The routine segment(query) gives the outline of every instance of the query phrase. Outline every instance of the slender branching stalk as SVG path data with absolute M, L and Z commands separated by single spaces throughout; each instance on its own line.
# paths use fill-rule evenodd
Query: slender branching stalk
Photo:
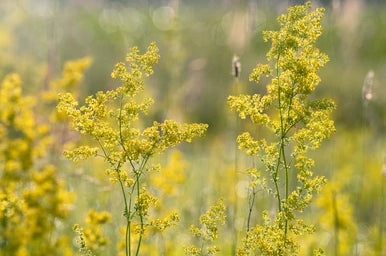
M 254 206 L 254 205 L 256 198 L 257 191 L 255 187 L 253 187 L 251 188 L 252 192 L 248 194 L 248 209 L 247 226 L 246 231 L 248 232 L 250 229 L 252 213 Z

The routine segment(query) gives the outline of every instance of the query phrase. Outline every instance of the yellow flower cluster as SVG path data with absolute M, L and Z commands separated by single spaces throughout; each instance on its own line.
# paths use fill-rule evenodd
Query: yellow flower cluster
M 200 221 L 201 227 L 197 227 L 191 224 L 190 231 L 193 235 L 201 240 L 202 244 L 200 247 L 194 246 L 196 245 L 185 246 L 184 250 L 186 255 L 214 255 L 221 250 L 215 245 L 211 245 L 212 242 L 218 238 L 219 230 L 219 225 L 225 225 L 226 213 L 225 215 L 226 208 L 221 198 L 215 205 L 211 206 L 209 210 L 205 213 L 200 216 Z
M 48 105 L 51 112 L 46 114 L 49 116 L 51 122 L 55 123 L 62 122 L 66 122 L 65 115 L 58 113 L 55 107 L 58 101 L 59 93 L 70 92 L 77 96 L 79 93 L 80 85 L 84 78 L 84 73 L 89 66 L 90 66 L 92 61 L 90 57 L 85 57 L 85 58 L 69 61 L 66 62 L 61 77 L 54 80 L 49 83 L 48 91 L 43 92 L 42 97 L 46 108 L 42 109 L 44 112 Z
M 146 114 L 154 100 L 150 98 L 143 98 L 137 101 L 135 96 L 139 94 L 144 90 L 142 76 L 148 76 L 153 73 L 152 67 L 158 60 L 157 48 L 153 42 L 148 48 L 147 52 L 140 56 L 136 47 L 132 48 L 126 59 L 129 61 L 130 71 L 127 70 L 125 63 L 118 63 L 112 72 L 111 76 L 122 81 L 122 86 L 111 91 L 103 92 L 99 92 L 94 96 L 89 96 L 85 101 L 85 105 L 79 108 L 78 103 L 70 93 L 60 95 L 58 110 L 66 114 L 71 117 L 73 128 L 83 134 L 91 135 L 97 142 L 105 155 L 107 161 L 114 166 L 120 165 L 125 162 L 140 162 L 142 158 L 147 158 L 153 154 L 162 152 L 166 149 L 174 146 L 183 141 L 190 142 L 194 137 L 203 136 L 208 125 L 200 124 L 180 124 L 172 120 L 167 120 L 163 123 L 154 122 L 152 126 L 141 130 L 134 125 L 134 122 L 138 120 L 141 113 Z M 68 154 L 73 160 L 76 155 L 91 156 L 90 151 L 94 151 L 94 148 L 90 149 L 85 145 L 72 154 Z M 116 109 L 113 104 L 114 100 L 117 104 Z
M 49 128 L 45 125 L 40 125 L 35 122 L 36 116 L 33 111 L 35 102 L 32 97 L 27 97 L 22 94 L 21 80 L 17 74 L 11 74 L 6 77 L 0 86 L 0 184 L 0 251 L 6 255 L 37 255 L 42 251 L 53 256 L 59 253 L 64 255 L 70 251 L 67 238 L 59 234 L 52 235 L 58 225 L 68 214 L 72 200 L 72 195 L 65 190 L 63 185 L 58 179 L 55 167 L 47 163 L 47 151 L 52 139 L 49 135 Z
M 287 255 L 297 255 L 295 254 L 291 254 L 291 249 L 293 250 L 296 245 L 292 243 L 290 244 L 286 244 L 287 241 L 283 240 L 284 232 L 280 219 L 284 217 L 282 213 L 279 213 L 277 220 L 272 221 L 268 215 L 268 212 L 264 211 L 263 214 L 263 225 L 258 225 L 252 228 L 247 234 L 243 240 L 242 246 L 238 248 L 237 253 L 238 256 L 248 256 L 255 255 L 256 250 L 263 252 L 262 255 L 270 255 L 274 256 Z
M 74 224 L 73 230 L 78 234 L 78 238 L 77 242 L 79 246 L 79 251 L 84 255 L 93 255 L 98 252 L 104 247 L 108 244 L 108 238 L 104 234 L 102 227 L 111 220 L 111 216 L 109 212 L 103 211 L 99 212 L 94 210 L 90 210 L 87 215 L 86 220 L 86 227 L 82 228 L 79 224 Z
M 184 160 L 181 152 L 176 150 L 172 152 L 168 165 L 160 169 L 158 173 L 156 173 L 150 177 L 150 181 L 153 186 L 159 189 L 163 196 L 169 195 L 173 196 L 174 195 L 178 195 L 178 185 L 184 183 L 185 179 L 185 175 L 184 170 L 188 163 Z
M 91 65 L 92 61 L 90 57 L 86 57 L 84 58 L 70 61 L 66 62 L 62 73 L 62 77 L 52 81 L 49 85 L 49 90 L 43 94 L 43 98 L 48 102 L 56 102 L 58 97 L 58 93 L 63 92 L 70 92 L 75 93 L 77 90 L 77 88 L 84 78 L 84 73 L 87 68 Z

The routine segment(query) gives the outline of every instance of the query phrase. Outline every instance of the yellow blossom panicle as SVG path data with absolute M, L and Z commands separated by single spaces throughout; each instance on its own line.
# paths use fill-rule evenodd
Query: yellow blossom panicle
M 62 77 L 59 78 L 50 82 L 49 86 L 47 91 L 43 92 L 42 97 L 46 106 L 52 106 L 50 114 L 49 112 L 50 121 L 55 123 L 60 122 L 66 121 L 65 115 L 63 113 L 59 113 L 57 109 L 54 107 L 57 103 L 60 92 L 61 93 L 69 92 L 78 97 L 80 89 L 80 85 L 84 78 L 84 72 L 88 69 L 92 62 L 91 57 L 86 57 L 84 58 L 75 60 L 67 61 L 64 66 L 62 73 Z
M 195 225 L 191 225 L 190 230 L 194 237 L 200 240 L 201 246 L 190 245 L 184 247 L 185 255 L 212 255 L 216 254 L 221 250 L 217 245 L 212 245 L 213 241 L 217 240 L 219 233 L 219 225 L 224 225 L 226 217 L 225 212 L 226 208 L 221 198 L 215 205 L 211 206 L 209 210 L 204 214 L 200 215 L 200 221 L 201 227 L 196 227 Z
M 66 157 L 76 162 L 83 159 L 94 156 L 101 156 L 109 165 L 109 169 L 105 172 L 109 177 L 110 181 L 119 185 L 122 192 L 123 200 L 124 216 L 126 220 L 125 241 L 125 255 L 138 255 L 145 236 L 145 231 L 154 225 L 163 230 L 162 226 L 166 227 L 171 226 L 166 222 L 161 225 L 157 218 L 150 217 L 150 209 L 156 206 L 158 200 L 145 188 L 145 176 L 150 174 L 153 169 L 148 164 L 150 159 L 154 154 L 158 154 L 182 142 L 191 142 L 194 138 L 203 136 L 207 128 L 207 124 L 181 124 L 169 119 L 163 122 L 154 122 L 151 126 L 143 128 L 140 121 L 143 115 L 147 114 L 154 101 L 153 99 L 142 95 L 144 91 L 144 79 L 153 73 L 153 67 L 159 60 L 158 49 L 155 43 L 151 43 L 144 54 L 140 54 L 138 47 L 132 47 L 126 57 L 126 62 L 120 62 L 116 64 L 111 74 L 112 78 L 121 81 L 121 86 L 106 92 L 101 91 L 85 99 L 85 103 L 81 106 L 71 93 L 60 94 L 57 108 L 60 113 L 64 113 L 70 118 L 72 127 L 82 135 L 90 137 L 94 140 L 95 144 L 82 145 L 77 148 L 65 152 Z M 138 237 L 134 242 L 133 237 Z
M 304 224 L 296 215 L 297 212 L 303 212 L 312 199 L 314 193 L 319 191 L 325 182 L 325 177 L 315 177 L 313 173 L 314 161 L 306 155 L 308 151 L 317 149 L 325 139 L 331 136 L 335 130 L 333 121 L 328 118 L 336 105 L 329 99 L 311 99 L 310 95 L 315 89 L 321 80 L 317 74 L 320 68 L 324 66 L 328 60 L 327 56 L 314 46 L 322 31 L 321 22 L 324 11 L 321 7 L 311 11 L 311 2 L 302 5 L 290 7 L 287 13 L 279 16 L 277 20 L 280 26 L 279 31 L 263 31 L 263 37 L 266 42 L 271 42 L 271 47 L 267 54 L 268 63 L 257 65 L 250 75 L 250 80 L 259 84 L 261 75 L 272 79 L 266 86 L 266 94 L 243 95 L 229 96 L 228 103 L 231 109 L 237 111 L 241 119 L 249 118 L 253 124 L 265 126 L 276 138 L 270 141 L 263 139 L 258 139 L 250 132 L 245 132 L 238 136 L 237 141 L 240 149 L 249 155 L 259 158 L 266 173 L 257 179 L 256 172 L 247 172 L 251 177 L 252 188 L 258 185 L 267 188 L 269 194 L 273 194 L 276 200 L 276 216 L 269 219 L 267 213 L 263 215 L 264 223 L 249 229 L 250 225 L 248 217 L 247 230 L 243 244 L 238 251 L 238 255 L 297 255 L 298 245 L 295 236 L 314 231 L 312 227 Z M 297 179 L 296 183 L 291 183 L 289 178 L 296 175 Z M 261 183 L 256 181 L 262 179 Z
M 62 72 L 62 77 L 57 79 L 50 82 L 48 90 L 43 95 L 43 99 L 49 103 L 57 101 L 58 97 L 58 93 L 69 92 L 73 93 L 77 93 L 79 84 L 83 81 L 84 77 L 84 73 L 87 68 L 92 64 L 92 60 L 89 56 L 84 58 L 65 62 L 64 68 Z
M 97 255 L 108 243 L 108 238 L 104 234 L 102 226 L 106 224 L 111 221 L 111 216 L 109 212 L 103 211 L 98 212 L 94 210 L 90 210 L 87 215 L 86 220 L 86 227 L 82 228 L 78 223 L 74 225 L 73 229 L 78 235 L 77 241 L 79 248 L 79 252 L 83 255 Z
M 75 241 L 78 243 L 79 247 L 79 251 L 80 255 L 85 256 L 94 256 L 94 254 L 87 246 L 85 239 L 84 229 L 82 228 L 77 224 L 76 223 L 73 227 L 73 231 L 78 235 L 78 239 Z

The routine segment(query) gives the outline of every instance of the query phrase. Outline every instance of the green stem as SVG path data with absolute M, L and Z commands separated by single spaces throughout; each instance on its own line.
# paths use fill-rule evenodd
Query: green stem
M 125 255 L 127 256 L 131 255 L 131 228 L 130 230 L 131 222 L 130 216 L 131 210 L 131 198 L 132 196 L 130 194 L 130 200 L 128 205 L 123 183 L 119 174 L 119 171 L 117 170 L 118 174 L 118 178 L 123 196 L 124 200 L 125 207 L 124 211 L 124 215 L 126 219 L 125 243 Z M 126 150 L 122 133 L 122 118 L 123 98 L 123 94 L 121 94 L 120 101 L 119 115 L 118 119 L 119 133 L 119 140 L 121 147 L 126 154 Z M 130 164 L 131 164 L 134 169 L 134 167 L 130 160 Z
M 130 226 L 129 208 L 128 207 L 126 194 L 124 188 L 124 186 L 119 174 L 119 170 L 117 170 L 118 174 L 118 178 L 122 193 L 124 201 L 124 215 L 126 219 L 126 223 L 125 242 L 125 252 L 126 256 L 131 255 L 130 244 L 130 240 L 128 243 L 128 230 Z
M 274 171 L 273 179 L 275 186 L 277 197 L 278 203 L 278 207 L 280 213 L 282 210 L 280 191 L 279 189 L 278 182 L 277 178 L 279 170 L 281 159 L 281 154 L 279 150 L 279 154 L 278 158 L 275 173 Z M 281 96 L 280 77 L 279 67 L 280 51 L 278 54 L 276 65 L 277 87 L 278 85 L 278 106 L 280 119 L 281 127 L 282 125 L 282 119 L 281 100 Z M 280 142 L 280 144 L 282 143 L 282 139 Z M 281 145 L 280 146 L 281 149 Z
M 126 250 L 129 250 L 129 254 L 131 255 L 131 219 L 133 218 L 133 214 L 131 210 L 132 206 L 132 199 L 135 187 L 136 184 L 133 184 L 132 188 L 129 194 L 130 195 L 128 207 L 129 207 L 129 213 L 128 211 L 129 217 L 128 215 L 128 220 L 126 228 L 126 234 L 125 234 L 128 239 L 128 240 L 126 240 Z M 133 166 L 134 166 L 132 162 L 130 160 L 130 164 Z M 129 241 L 129 243 L 127 243 L 127 241 Z
M 254 186 L 252 189 L 252 193 L 249 196 L 249 209 L 247 221 L 247 233 L 250 229 L 250 222 L 252 214 L 254 204 L 256 197 L 257 190 L 256 192 Z
M 293 126 L 292 124 L 289 124 L 288 120 L 292 106 L 293 99 L 294 95 L 294 85 L 292 85 L 291 96 L 289 102 L 287 113 L 287 121 L 285 126 L 282 122 L 281 125 L 281 152 L 282 154 L 285 171 L 285 200 L 287 200 L 289 195 L 289 179 L 288 171 L 289 164 L 288 166 L 285 154 L 285 140 L 286 136 L 289 131 Z M 285 235 L 287 235 L 288 222 L 286 219 L 285 228 Z M 286 127 L 289 125 L 291 127 Z
M 278 104 L 280 120 L 280 139 L 279 154 L 275 176 L 277 177 L 281 161 L 282 159 L 284 167 L 285 175 L 285 200 L 289 199 L 288 198 L 289 192 L 289 188 L 288 167 L 287 162 L 285 154 L 285 141 L 286 135 L 288 131 L 286 126 L 284 122 L 284 115 L 283 111 L 281 91 L 280 78 L 279 63 L 280 57 L 280 53 L 279 51 L 276 66 L 276 73 L 278 84 Z M 288 222 L 287 217 L 285 217 L 284 236 L 284 243 L 286 243 L 286 239 L 288 230 Z M 292 104 L 293 92 L 293 85 L 292 87 L 292 91 L 287 111 L 287 120 L 289 115 Z M 283 210 L 281 206 L 281 201 L 279 201 L 280 206 L 279 211 Z M 277 185 L 276 183 L 275 181 L 275 185 Z
M 279 164 L 281 156 L 280 154 L 278 160 L 278 161 L 275 172 L 273 176 L 273 180 L 276 192 L 278 204 L 279 213 L 280 212 L 282 211 L 281 201 L 281 199 L 278 183 L 277 176 L 278 174 Z
M 201 253 L 198 255 L 205 255 L 204 251 L 205 247 L 204 249 L 205 244 L 205 240 L 203 239 L 202 239 L 201 244 L 201 246 L 200 250 L 201 248 Z
M 285 153 L 285 140 L 286 136 L 290 129 L 291 129 L 292 125 L 291 124 L 289 128 L 287 128 L 288 122 L 288 120 L 292 106 L 293 94 L 294 90 L 294 86 L 292 86 L 292 88 L 291 95 L 287 112 L 287 125 L 284 125 L 283 121 L 282 123 L 281 121 L 281 132 L 280 147 L 280 151 L 282 155 L 285 172 L 285 200 L 287 201 L 289 194 L 289 183 L 288 166 Z M 286 240 L 288 229 L 288 221 L 286 217 L 285 224 L 285 240 Z
M 136 175 L 136 179 L 137 197 L 141 196 L 140 195 L 140 177 L 142 173 L 143 172 L 149 158 L 149 155 L 148 155 L 143 158 L 142 163 L 141 163 L 139 168 L 139 172 L 134 175 Z M 136 254 L 134 255 L 138 256 L 139 255 L 140 247 L 142 242 L 144 230 L 144 217 L 142 212 L 140 210 L 138 213 L 140 220 L 140 233 L 139 240 L 137 245 Z
M 289 183 L 288 172 L 288 168 L 286 159 L 285 154 L 284 142 L 284 138 L 282 138 L 281 141 L 281 151 L 280 149 L 283 158 L 283 162 L 285 170 L 285 200 L 289 199 L 288 198 L 289 192 Z M 286 216 L 285 221 L 285 237 L 284 235 L 285 240 L 286 240 L 288 228 L 288 221 Z
M 124 217 L 126 218 L 126 222 L 125 243 L 125 255 L 127 256 L 131 255 L 130 242 L 128 244 L 128 237 L 130 240 L 130 232 L 128 232 L 130 225 L 130 215 L 129 211 L 130 207 L 131 204 L 128 206 L 126 194 L 124 188 L 124 186 L 119 173 L 120 171 L 121 163 L 120 161 L 115 169 L 117 173 L 118 179 L 123 197 L 124 203 Z M 96 140 L 101 148 L 106 159 L 111 165 L 113 163 L 112 162 L 108 154 L 100 140 L 97 137 Z M 121 124 L 120 126 L 120 131 L 121 129 Z M 130 202 L 131 202 L 131 198 L 130 197 Z
M 139 240 L 137 245 L 136 254 L 135 254 L 136 256 L 139 255 L 139 252 L 142 240 L 143 230 L 144 225 L 143 220 L 143 215 L 141 211 L 139 211 L 138 214 L 140 218 L 140 227 L 141 225 Z M 139 179 L 139 175 L 136 176 L 137 182 L 137 186 L 136 184 L 137 190 L 137 195 L 139 198 L 140 192 L 140 186 Z

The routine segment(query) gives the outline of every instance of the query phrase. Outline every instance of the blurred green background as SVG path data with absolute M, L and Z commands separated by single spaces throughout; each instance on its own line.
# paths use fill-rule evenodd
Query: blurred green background
M 0 45 L 1 53 L 0 74 L 15 72 L 22 73 L 30 91 L 44 87 L 51 78 L 58 75 L 65 61 L 90 55 L 94 60 L 83 89 L 85 95 L 109 88 L 111 81 L 109 74 L 114 64 L 123 57 L 129 47 L 136 45 L 143 49 L 152 41 L 156 41 L 160 49 L 161 60 L 150 85 L 158 104 L 162 106 L 159 118 L 178 116 L 185 119 L 197 120 L 211 124 L 210 134 L 221 133 L 226 126 L 224 108 L 226 96 L 230 94 L 233 81 L 231 74 L 231 61 L 234 54 L 239 55 L 242 65 L 241 82 L 251 91 L 258 90 L 255 85 L 248 82 L 248 75 L 257 63 L 262 61 L 269 46 L 262 41 L 261 31 L 276 28 L 275 17 L 284 11 L 293 1 L 192 1 L 112 1 L 92 0 L 86 1 L 35 0 L 5 1 L 0 3 Z M 336 113 L 336 122 L 351 129 L 360 127 L 366 122 L 381 132 L 386 127 L 385 104 L 386 46 L 386 33 L 384 29 L 386 21 L 386 8 L 382 1 L 363 1 L 359 0 L 343 1 L 316 1 L 314 5 L 322 5 L 327 9 L 323 23 L 324 32 L 318 44 L 320 48 L 330 56 L 330 61 L 321 74 L 323 81 L 317 92 L 321 95 L 330 96 L 336 100 L 339 107 Z M 373 97 L 368 107 L 367 120 L 364 116 L 362 89 L 366 75 L 370 70 L 374 71 Z
M 264 93 L 264 86 L 250 83 L 247 77 L 257 63 L 263 62 L 269 45 L 263 42 L 261 31 L 277 29 L 276 17 L 285 11 L 289 5 L 304 1 L 232 0 L 203 1 L 179 0 L 160 1 L 46 0 L 1 0 L 0 8 L 0 78 L 11 72 L 18 72 L 23 79 L 26 93 L 34 95 L 46 89 L 50 80 L 59 76 L 65 61 L 88 56 L 94 58 L 81 89 L 83 97 L 97 91 L 111 88 L 113 84 L 110 73 L 114 64 L 123 59 L 129 47 L 137 45 L 143 50 L 154 40 L 160 49 L 161 59 L 146 86 L 156 102 L 148 119 L 153 120 L 175 119 L 179 121 L 200 122 L 208 123 L 210 127 L 206 139 L 184 151 L 190 164 L 188 178 L 191 182 L 183 196 L 194 193 L 196 197 L 184 201 L 186 205 L 185 214 L 198 217 L 201 208 L 187 209 L 194 205 L 205 205 L 210 198 L 214 199 L 235 189 L 219 182 L 219 177 L 225 177 L 224 171 L 233 163 L 236 132 L 234 126 L 235 116 L 226 107 L 227 96 L 235 92 L 235 80 L 232 74 L 232 56 L 239 55 L 242 68 L 238 91 Z M 330 57 L 330 61 L 321 71 L 322 82 L 315 92 L 315 97 L 331 97 L 337 102 L 337 108 L 333 117 L 336 122 L 337 132 L 315 155 L 317 173 L 325 175 L 333 182 L 340 181 L 341 193 L 349 195 L 358 229 L 364 234 L 363 243 L 372 243 L 372 228 L 384 225 L 384 199 L 386 174 L 381 174 L 382 167 L 386 168 L 386 3 L 382 1 L 347 0 L 313 1 L 313 5 L 327 8 L 323 23 L 324 30 L 317 46 Z M 101 204 L 83 199 L 83 206 Z M 358 240 L 352 243 L 359 249 L 362 237 L 358 235 Z

